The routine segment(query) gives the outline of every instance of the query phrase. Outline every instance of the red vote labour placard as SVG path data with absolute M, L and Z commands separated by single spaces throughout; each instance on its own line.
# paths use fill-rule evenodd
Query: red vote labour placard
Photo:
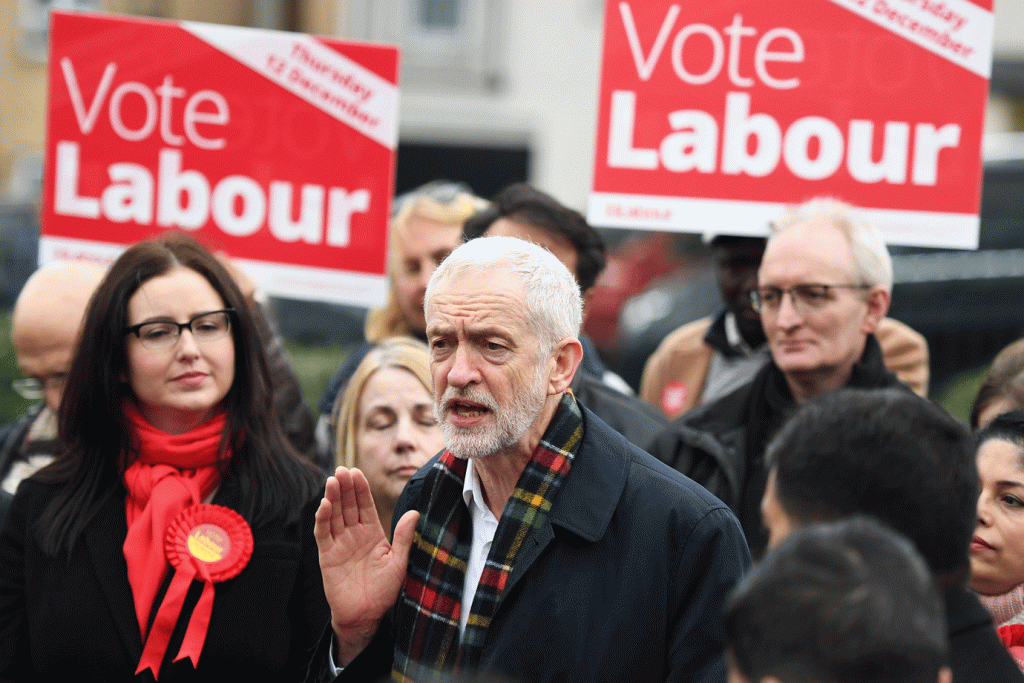
M 588 218 L 595 225 L 712 233 L 765 234 L 768 222 L 785 207 L 818 196 L 833 196 L 859 207 L 890 243 L 965 248 L 977 247 L 982 163 L 982 131 L 992 52 L 992 0 L 718 0 L 712 3 L 694 0 L 609 0 L 606 4 L 604 45 L 594 179 Z
M 132 243 L 174 228 L 192 232 L 206 245 L 230 253 L 269 294 L 375 306 L 386 298 L 387 229 L 397 140 L 398 48 L 349 42 L 292 33 L 194 23 L 145 20 L 55 11 L 52 18 L 47 138 L 40 261 L 81 257 L 106 263 Z

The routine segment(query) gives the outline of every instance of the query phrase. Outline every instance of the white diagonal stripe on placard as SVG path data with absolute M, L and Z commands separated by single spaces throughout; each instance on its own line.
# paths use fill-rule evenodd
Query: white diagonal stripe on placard
M 894 33 L 987 79 L 991 76 L 994 22 L 992 13 L 966 0 L 829 0 Z
M 194 22 L 179 22 L 186 31 L 268 78 L 295 95 L 355 129 L 389 149 L 397 147 L 397 87 L 356 62 L 318 42 L 309 36 L 269 30 L 221 26 Z

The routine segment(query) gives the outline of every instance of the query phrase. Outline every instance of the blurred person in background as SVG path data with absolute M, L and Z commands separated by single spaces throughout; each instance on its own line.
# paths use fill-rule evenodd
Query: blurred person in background
M 985 427 L 998 415 L 1017 409 L 1024 408 L 1024 338 L 1010 344 L 999 352 L 994 359 L 987 376 L 979 389 L 972 406 L 970 418 L 971 425 L 975 430 Z
M 403 335 L 425 340 L 424 296 L 429 279 L 439 263 L 461 243 L 463 226 L 466 219 L 484 209 L 489 203 L 475 196 L 466 185 L 435 180 L 395 199 L 389 231 L 390 240 L 388 266 L 390 285 L 389 298 L 384 307 L 369 312 L 364 328 L 365 341 L 348 355 L 328 382 L 320 401 L 316 432 L 319 447 L 323 453 L 334 454 L 334 428 L 331 421 L 331 413 L 337 396 L 344 388 L 362 359 L 374 345 L 389 337 Z
M 38 401 L 26 413 L 5 427 L 0 435 L 0 488 L 13 496 L 19 483 L 52 461 L 57 434 L 57 416 L 67 376 L 78 339 L 82 321 L 90 298 L 104 276 L 104 269 L 94 263 L 83 261 L 57 261 L 35 271 L 26 282 L 18 296 L 13 309 L 11 333 L 19 367 L 25 379 L 13 381 L 14 389 L 26 399 Z
M 490 206 L 466 221 L 463 233 L 466 240 L 484 236 L 507 236 L 531 241 L 549 250 L 575 275 L 584 299 L 584 322 L 594 286 L 606 266 L 606 246 L 602 237 L 579 212 L 563 205 L 553 197 L 526 183 L 516 183 L 506 187 L 496 195 Z M 581 343 L 585 354 L 579 370 L 624 393 L 631 394 L 632 390 L 623 379 L 605 367 L 593 342 L 586 334 L 581 332 Z
M 953 680 L 977 683 L 1024 683 L 1024 675 L 998 638 L 991 616 L 968 587 L 972 566 L 970 547 L 978 521 L 979 478 L 975 458 L 975 440 L 967 426 L 933 403 L 904 390 L 844 389 L 817 397 L 799 406 L 769 445 L 766 460 L 768 479 L 761 506 L 770 546 L 779 544 L 793 531 L 808 524 L 833 521 L 856 515 L 870 515 L 909 539 L 927 563 L 944 602 Z
M 1013 410 L 994 417 L 978 434 L 977 461 L 981 490 L 977 505 L 977 524 L 971 546 L 971 586 L 993 617 L 998 632 L 1019 666 L 1024 668 L 1024 410 Z
M 89 303 L 82 326 L 82 339 L 71 361 L 58 420 L 58 445 L 53 463 L 20 484 L 0 540 L 0 680 L 9 681 L 82 680 L 106 681 L 154 678 L 161 680 L 300 680 L 307 669 L 307 653 L 329 621 L 312 528 L 321 474 L 288 443 L 274 412 L 271 375 L 252 313 L 241 291 L 223 265 L 190 236 L 175 233 L 131 246 L 113 263 Z
M 715 315 L 683 325 L 665 337 L 645 365 L 639 395 L 673 419 L 699 405 L 717 400 L 749 381 L 771 358 L 759 315 L 752 307 L 749 292 L 757 287 L 757 273 L 764 254 L 766 237 L 715 235 L 707 236 L 717 280 L 725 308 Z M 927 396 L 929 383 L 928 348 L 924 337 L 904 324 L 884 316 L 874 333 L 880 345 L 885 366 L 920 396 Z
M 752 291 L 752 305 L 759 313 L 772 359 L 745 384 L 721 398 L 677 417 L 652 445 L 652 454 L 709 489 L 738 515 L 753 556 L 759 556 L 766 542 L 759 507 L 766 481 L 763 461 L 765 448 L 793 408 L 813 397 L 845 387 L 872 388 L 899 387 L 909 391 L 884 365 L 880 346 L 873 333 L 889 308 L 893 269 L 888 251 L 877 232 L 844 203 L 817 198 L 792 209 L 775 222 L 758 273 L 758 287 Z
M 950 683 L 952 676 L 948 663 L 949 649 L 942 604 L 927 567 L 911 543 L 882 524 L 869 518 L 857 516 L 829 524 L 814 524 L 797 530 L 773 549 L 747 574 L 731 595 L 724 612 L 723 621 L 729 667 L 729 683 Z
M 575 276 L 584 300 L 584 320 L 592 288 L 605 266 L 605 244 L 599 233 L 589 225 L 580 213 L 564 206 L 551 196 L 525 183 L 517 183 L 504 188 L 494 199 L 491 206 L 468 219 L 463 230 L 466 241 L 483 236 L 506 236 L 527 240 L 545 248 L 555 255 Z M 623 379 L 605 368 L 592 341 L 581 330 L 580 339 L 584 356 L 570 386 L 577 400 L 640 448 L 646 449 L 668 422 L 659 412 L 635 397 Z
M 425 344 L 415 339 L 399 336 L 384 340 L 364 356 L 345 389 L 338 397 L 335 408 L 337 465 L 361 470 L 367 479 L 381 524 L 390 542 L 394 507 L 406 483 L 426 462 L 444 447 L 443 437 L 434 415 L 428 352 Z

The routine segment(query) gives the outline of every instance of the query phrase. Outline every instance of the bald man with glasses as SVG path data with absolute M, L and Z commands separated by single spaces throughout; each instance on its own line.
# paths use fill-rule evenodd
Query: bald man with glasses
M 767 539 L 758 509 L 765 486 L 763 458 L 766 445 L 795 405 L 845 386 L 863 388 L 905 387 L 884 365 L 881 350 L 873 334 L 889 308 L 892 284 L 892 265 L 887 249 L 876 232 L 854 214 L 852 207 L 833 200 L 816 200 L 800 205 L 774 223 L 758 274 L 758 286 L 750 292 L 752 306 L 759 313 L 772 358 L 749 382 L 721 398 L 701 406 L 676 419 L 652 444 L 652 454 L 697 481 L 729 505 L 739 518 L 754 556 L 763 551 Z
M 37 402 L 28 412 L 0 431 L 0 488 L 12 495 L 19 482 L 50 462 L 56 441 L 57 414 L 63 392 L 66 375 L 73 354 L 81 323 L 89 300 L 104 275 L 104 269 L 98 265 L 84 261 L 57 261 L 38 270 L 26 281 L 13 308 L 11 335 L 19 367 L 25 378 L 12 381 L 12 388 L 24 398 Z

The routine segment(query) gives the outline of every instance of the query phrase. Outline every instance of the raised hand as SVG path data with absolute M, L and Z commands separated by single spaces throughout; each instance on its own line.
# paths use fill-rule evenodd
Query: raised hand
M 325 592 L 332 613 L 332 625 L 338 644 L 337 665 L 346 666 L 368 644 L 387 610 L 395 603 L 405 576 L 408 557 L 419 513 L 411 510 L 399 520 L 394 533 L 393 542 L 389 544 L 379 520 L 366 478 L 360 470 L 338 467 L 334 475 L 327 480 L 324 497 L 316 513 L 315 532 Z

